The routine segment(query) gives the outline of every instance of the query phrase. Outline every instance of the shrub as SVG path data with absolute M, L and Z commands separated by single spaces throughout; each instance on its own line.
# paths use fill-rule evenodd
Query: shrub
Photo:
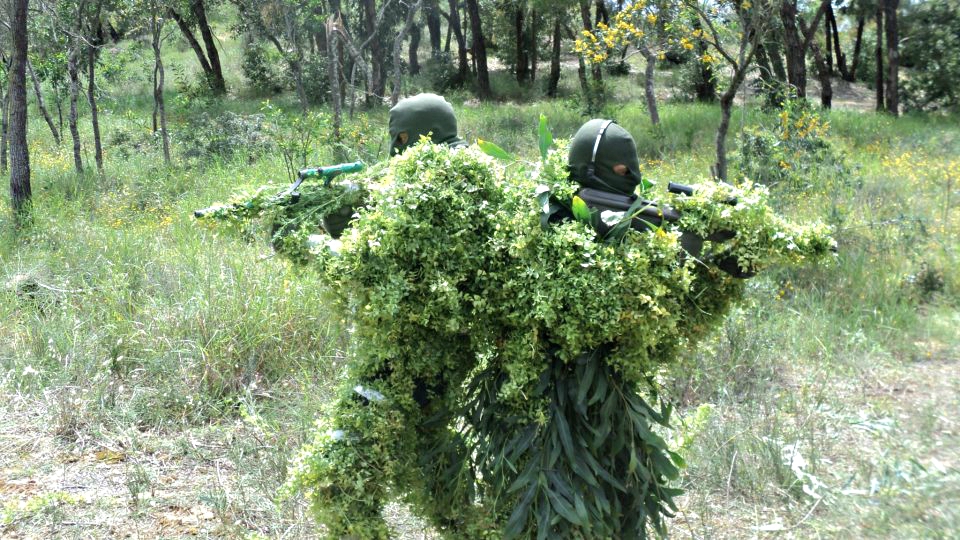
M 185 158 L 207 158 L 211 157 L 230 158 L 238 154 L 246 153 L 250 162 L 254 161 L 258 155 L 268 152 L 272 146 L 272 142 L 265 130 L 263 114 L 246 115 L 226 112 L 214 117 L 205 112 L 194 115 L 179 134 L 179 138 L 185 143 L 181 146 L 186 149 Z
M 825 173 L 830 173 L 831 178 L 844 178 L 848 176 L 848 171 L 841 153 L 826 138 L 830 125 L 807 100 L 785 99 L 773 125 L 760 125 L 745 129 L 741 139 L 740 149 L 734 159 L 741 176 L 766 185 L 782 185 L 797 189 L 805 189 L 817 183 Z
M 287 87 L 288 78 L 284 69 L 285 63 L 278 52 L 259 43 L 249 43 L 244 48 L 241 63 L 241 70 L 253 89 L 260 93 L 267 94 L 277 94 Z
M 453 61 L 450 53 L 437 53 L 425 62 L 422 71 L 424 76 L 433 90 L 441 93 L 447 90 L 461 86 L 463 82 L 460 78 L 457 67 Z

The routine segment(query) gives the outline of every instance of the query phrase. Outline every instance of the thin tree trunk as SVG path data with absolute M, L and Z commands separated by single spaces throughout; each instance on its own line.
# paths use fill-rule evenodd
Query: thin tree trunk
M 559 15 L 555 20 L 552 39 L 552 49 L 550 75 L 548 81 L 547 95 L 551 98 L 557 98 L 558 85 L 561 74 L 560 64 L 562 39 L 561 30 L 562 28 Z
M 895 116 L 899 115 L 899 90 L 898 86 L 899 66 L 899 53 L 898 48 L 899 42 L 897 13 L 899 0 L 883 0 L 884 11 L 886 27 L 887 63 L 886 86 L 885 90 L 886 108 L 887 112 Z
M 657 55 L 655 54 L 644 45 L 640 50 L 646 61 L 645 76 L 645 81 L 644 85 L 646 102 L 652 124 L 656 126 L 660 121 L 656 99 L 655 88 L 655 69 L 657 60 Z
M 159 128 L 158 123 L 159 108 L 159 104 L 155 98 L 154 105 L 152 116 L 152 133 L 156 134 Z M 153 71 L 153 78 L 152 80 L 154 92 L 154 96 L 156 96 L 156 92 L 158 79 L 159 75 L 158 71 L 158 67 L 155 61 L 155 65 Z
M 75 169 L 76 173 L 82 173 L 83 169 L 81 153 L 81 145 L 78 124 L 78 104 L 80 91 L 78 59 L 79 51 L 79 39 L 72 36 L 70 47 L 68 54 L 68 76 L 70 80 L 70 112 L 68 121 L 73 145 L 73 153 Z
M 384 54 L 379 37 L 375 37 L 377 30 L 376 11 L 375 0 L 366 0 L 362 1 L 364 13 L 364 23 L 370 46 L 371 56 L 370 54 L 372 81 L 373 87 L 368 89 L 368 99 L 374 96 L 382 96 L 385 90 L 384 71 L 383 67 L 384 59 Z
M 528 63 L 525 39 L 525 18 L 524 5 L 518 5 L 514 11 L 515 45 L 516 52 L 515 65 L 515 73 L 517 82 L 521 84 L 527 82 L 528 68 Z
M 31 78 L 38 108 L 48 125 L 57 146 L 61 144 L 60 134 L 52 118 L 45 105 L 41 88 L 40 82 L 33 69 L 31 63 L 27 59 L 27 71 Z
M 156 74 L 154 88 L 154 92 L 155 108 L 159 116 L 163 152 L 165 164 L 169 165 L 171 160 L 170 155 L 169 140 L 165 112 L 165 107 L 163 91 L 164 89 L 164 69 L 162 61 L 161 47 L 162 27 L 162 19 L 154 12 L 152 18 L 152 46 L 155 58 L 155 66 L 154 73 Z
M 451 28 L 457 41 L 458 49 L 458 79 L 461 84 L 467 81 L 469 66 L 467 55 L 467 46 L 461 23 L 458 5 L 458 0 L 449 0 L 449 28 Z
M 88 48 L 88 90 L 87 94 L 91 115 L 91 123 L 94 137 L 95 159 L 98 172 L 102 174 L 103 170 L 103 160 L 102 145 L 95 88 L 95 70 L 97 58 L 97 43 L 93 43 Z
M 328 73 L 333 111 L 333 141 L 337 144 L 341 139 L 342 107 L 340 96 L 340 74 L 337 41 L 337 34 L 335 27 L 337 23 L 335 18 L 339 18 L 339 14 L 335 14 L 329 18 L 326 24 L 328 62 Z M 335 148 L 340 146 L 335 144 Z
M 815 64 L 817 68 L 817 74 L 821 87 L 821 104 L 824 109 L 830 109 L 832 106 L 832 87 L 831 74 L 827 60 L 821 50 L 819 45 L 815 41 L 810 44 L 811 53 L 814 57 Z M 807 31 L 802 20 L 800 22 L 804 32 Z
M 529 78 L 531 82 L 536 81 L 536 76 L 538 68 L 538 62 L 539 58 L 538 54 L 539 50 L 538 43 L 538 36 L 539 24 L 537 20 L 537 14 L 536 10 L 532 10 L 529 19 L 530 21 L 528 34 L 530 62 L 530 69 Z
M 226 92 L 225 80 L 223 74 L 218 52 L 212 32 L 207 20 L 205 7 L 202 0 L 193 0 L 191 7 L 197 20 L 206 51 L 207 56 L 211 70 L 212 78 L 211 85 L 215 93 L 222 94 Z
M 403 42 L 413 26 L 415 16 L 422 5 L 423 0 L 418 0 L 417 3 L 409 7 L 404 24 L 396 36 L 394 42 L 394 74 L 393 86 L 391 94 L 391 105 L 394 106 L 398 103 L 400 97 L 402 85 L 402 76 L 401 65 Z
M 876 90 L 876 103 L 875 107 L 876 111 L 883 111 L 885 106 L 884 93 L 884 78 L 883 31 L 883 12 L 882 3 L 877 6 L 875 14 L 876 26 L 876 47 L 875 51 L 876 65 L 876 74 L 875 78 Z
M 0 111 L 0 173 L 6 174 L 8 167 L 8 141 L 9 95 L 3 93 L 2 85 L 0 85 Z
M 192 48 L 211 87 L 212 89 L 212 82 L 214 78 L 213 70 L 208 61 L 205 53 L 199 42 L 182 16 L 171 8 L 168 11 L 169 16 L 176 22 L 182 34 Z
M 726 181 L 728 167 L 726 153 L 726 138 L 729 127 L 735 93 L 728 90 L 720 99 L 721 115 L 721 120 L 718 129 L 716 139 L 716 150 L 717 154 L 716 171 L 717 178 L 721 181 Z
M 410 39 L 408 51 L 408 68 L 410 75 L 416 75 L 420 73 L 420 68 L 418 56 L 420 42 L 422 35 L 421 25 L 413 24 L 410 30 Z
M 787 0 L 780 3 L 780 16 L 784 30 L 787 76 L 787 81 L 795 90 L 798 97 L 802 98 L 806 97 L 806 75 L 805 52 L 802 37 L 798 31 L 797 20 L 797 9 L 796 0 Z
M 696 99 L 698 102 L 709 103 L 716 101 L 716 81 L 713 75 L 712 64 L 705 62 L 696 62 L 696 70 L 697 78 L 695 82 L 695 89 Z M 697 56 L 702 57 L 707 51 L 707 43 L 702 39 L 697 39 L 696 44 Z M 699 16 L 694 23 L 694 30 L 700 30 L 702 33 L 702 27 Z M 780 78 L 780 80 L 785 80 L 785 78 Z M 779 52 L 774 55 L 778 56 Z
M 860 63 L 863 31 L 865 26 L 865 17 L 859 16 L 857 22 L 857 27 L 854 50 L 854 54 L 851 67 L 848 76 L 844 78 L 849 82 L 855 82 L 857 69 Z
M 832 37 L 832 31 L 830 23 L 830 13 L 832 13 L 832 2 L 828 9 L 829 12 L 824 21 L 824 51 L 821 53 L 824 58 L 829 73 L 833 74 Z
M 58 118 L 58 130 L 61 135 L 64 133 L 63 128 L 64 121 L 63 121 L 62 98 L 60 89 L 59 85 L 53 80 L 51 85 L 54 92 L 54 98 L 57 110 Z
M 474 55 L 477 63 L 477 75 L 479 96 L 484 99 L 490 98 L 492 94 L 489 77 L 487 62 L 487 57 L 485 40 L 482 31 L 482 26 L 481 17 L 479 9 L 478 0 L 466 0 L 466 5 L 468 10 L 475 47 Z
M 838 27 L 835 14 L 831 4 L 828 8 L 827 15 L 830 26 L 833 39 L 833 43 L 836 59 L 837 67 L 841 77 L 845 80 L 850 77 L 846 60 L 846 56 L 843 52 L 840 44 Z
M 590 14 L 590 7 L 589 0 L 580 0 L 580 7 L 583 30 L 590 32 L 592 32 L 592 28 Z M 593 80 L 598 92 L 602 93 L 602 70 L 599 64 L 595 64 L 592 69 L 592 74 Z M 601 102 L 603 101 L 602 96 L 598 96 Z
M 430 0 L 424 9 L 426 10 L 425 17 L 431 50 L 431 54 L 434 56 L 441 52 L 442 34 L 438 0 Z
M 27 105 L 26 72 L 28 41 L 27 24 L 27 8 L 28 0 L 13 0 L 10 7 L 11 42 L 12 50 L 10 68 L 8 74 L 9 81 L 10 119 L 9 123 L 10 179 L 11 198 L 13 209 L 18 221 L 26 209 L 32 195 L 30 179 L 30 171 L 29 152 L 27 144 Z

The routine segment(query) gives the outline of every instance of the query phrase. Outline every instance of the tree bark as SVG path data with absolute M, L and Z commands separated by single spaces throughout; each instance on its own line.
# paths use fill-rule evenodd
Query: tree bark
M 422 5 L 423 0 L 418 0 L 417 3 L 409 7 L 404 24 L 396 36 L 394 41 L 393 62 L 394 74 L 393 86 L 391 94 L 391 105 L 394 106 L 398 103 L 400 97 L 402 85 L 402 76 L 401 63 L 403 42 L 413 26 L 415 16 Z
M 193 0 L 191 6 L 193 12 L 197 20 L 206 51 L 207 56 L 211 70 L 212 79 L 211 86 L 216 94 L 222 94 L 226 92 L 225 80 L 223 74 L 218 52 L 212 32 L 207 20 L 205 7 L 202 0 Z
M 28 59 L 27 64 L 27 71 L 31 78 L 38 108 L 48 125 L 57 146 L 61 144 L 60 134 L 52 118 L 45 105 L 41 88 L 40 82 L 33 69 L 31 64 Z
M 95 40 L 88 46 L 88 90 L 87 94 L 91 115 L 91 123 L 94 137 L 95 157 L 96 166 L 99 173 L 103 174 L 103 159 L 102 146 L 95 87 L 95 70 L 97 58 L 97 48 L 100 42 L 99 40 Z M 98 23 L 100 7 L 98 3 L 97 16 L 91 24 Z
M 559 15 L 555 20 L 552 39 L 552 49 L 550 75 L 548 81 L 547 94 L 549 98 L 557 98 L 558 85 L 561 73 L 561 66 L 560 61 L 562 48 L 561 21 Z
M 845 80 L 849 77 L 849 73 L 846 60 L 846 56 L 843 52 L 840 44 L 838 27 L 834 10 L 831 4 L 828 8 L 827 15 L 833 39 L 833 44 L 836 60 L 837 68 L 841 77 Z M 828 49 L 830 45 L 828 42 Z
M 806 76 L 805 51 L 802 45 L 803 40 L 798 31 L 797 22 L 797 9 L 796 0 L 785 0 L 780 3 L 780 15 L 784 31 L 787 77 L 787 81 L 795 90 L 798 97 L 802 98 L 806 97 Z
M 0 173 L 5 174 L 8 168 L 8 138 L 9 132 L 8 128 L 9 108 L 9 95 L 3 93 L 3 89 L 0 88 L 0 114 Z
M 876 65 L 876 74 L 875 78 L 876 92 L 876 102 L 875 107 L 876 111 L 883 111 L 885 106 L 884 93 L 884 71 L 883 67 L 884 63 L 883 44 L 883 11 L 882 0 L 880 0 L 875 13 L 876 27 L 876 47 L 875 51 Z
M 410 39 L 408 53 L 408 68 L 410 75 L 416 75 L 420 73 L 420 67 L 418 59 L 418 55 L 422 32 L 419 24 L 413 24 L 410 30 Z
M 175 11 L 169 7 L 168 12 L 169 16 L 176 22 L 182 34 L 189 44 L 197 57 L 209 85 L 213 88 L 212 84 L 215 77 L 211 66 L 203 49 L 185 20 Z
M 368 88 L 368 99 L 372 96 L 383 96 L 385 92 L 384 67 L 384 52 L 382 49 L 381 40 L 376 36 L 377 30 L 377 21 L 375 0 L 363 0 L 364 22 L 367 35 L 370 42 L 370 49 L 371 53 L 370 58 L 371 62 L 372 88 Z
M 340 86 L 340 77 L 338 48 L 336 41 L 338 36 L 335 30 L 339 13 L 336 13 L 328 19 L 326 26 L 328 63 L 328 74 L 330 86 L 332 109 L 333 107 L 333 141 L 338 144 L 341 139 L 342 109 Z M 335 148 L 340 147 L 336 143 Z
M 716 83 L 713 73 L 712 64 L 697 61 L 697 79 L 695 82 L 695 93 L 697 102 L 714 102 L 716 99 Z M 701 57 L 707 52 L 707 45 L 703 39 L 696 39 L 697 56 Z M 693 26 L 695 30 L 702 30 L 702 26 L 698 17 Z M 781 66 L 779 80 L 785 80 L 785 76 L 782 72 L 782 64 Z M 772 60 L 776 63 L 779 59 L 779 53 L 775 53 L 776 58 Z
M 81 145 L 78 124 L 78 104 L 80 91 L 78 58 L 80 45 L 78 37 L 70 37 L 70 49 L 68 53 L 68 59 L 67 68 L 70 81 L 70 110 L 68 122 L 73 144 L 73 152 L 75 171 L 82 174 L 83 170 L 81 151 Z
M 594 64 L 591 71 L 592 79 L 592 85 L 587 85 L 584 90 L 586 98 L 588 102 L 588 110 L 591 114 L 598 112 L 602 107 L 605 101 L 603 82 L 602 69 L 599 64 Z M 592 28 L 590 14 L 590 5 L 589 0 L 580 0 L 579 3 L 580 8 L 582 25 L 584 31 L 592 32 Z
M 818 80 L 821 86 L 821 104 L 824 109 L 830 109 L 832 106 L 832 87 L 830 65 L 817 43 L 814 40 L 810 45 L 810 49 L 814 59 L 817 70 Z M 805 26 L 804 22 L 800 20 L 801 29 L 806 33 L 808 29 Z M 828 41 L 827 46 L 831 45 Z
M 477 66 L 477 76 L 479 96 L 483 99 L 487 99 L 492 97 L 492 92 L 489 79 L 486 48 L 485 40 L 482 31 L 482 26 L 478 0 L 466 0 L 466 5 L 469 15 L 475 48 L 474 54 Z
M 897 13 L 899 0 L 883 0 L 884 17 L 886 25 L 885 29 L 887 50 L 887 66 L 885 96 L 887 112 L 895 116 L 899 115 L 899 86 L 898 82 L 899 70 L 899 53 L 898 48 L 899 42 Z
M 154 12 L 151 19 L 152 45 L 155 58 L 155 70 L 154 93 L 155 107 L 159 116 L 162 145 L 165 164 L 169 165 L 171 160 L 170 156 L 169 139 L 166 120 L 164 97 L 163 93 L 164 89 L 164 67 L 162 62 L 161 45 L 162 30 L 163 26 L 162 19 Z
M 440 16 L 440 11 L 437 0 L 431 0 L 423 7 L 426 11 L 425 16 L 428 32 L 431 50 L 431 54 L 434 56 L 441 52 L 442 34 Z
M 856 72 L 860 63 L 863 31 L 865 26 L 865 17 L 859 16 L 857 22 L 857 27 L 852 64 L 848 74 L 844 79 L 849 82 L 854 82 L 856 78 Z
M 537 19 L 537 12 L 532 9 L 529 19 L 529 29 L 527 33 L 530 65 L 529 78 L 531 82 L 535 81 L 538 68 L 538 54 L 539 50 L 538 45 L 538 33 L 539 25 Z
M 468 76 L 469 66 L 467 55 L 467 46 L 461 23 L 458 5 L 458 0 L 449 0 L 449 28 L 452 30 L 457 41 L 458 49 L 458 79 L 461 84 L 465 82 Z
M 515 7 L 514 16 L 515 38 L 516 59 L 515 57 L 515 73 L 517 82 L 523 84 L 527 82 L 528 78 L 528 66 L 527 49 L 525 37 L 525 6 L 519 4 Z
M 27 8 L 28 0 L 13 0 L 10 5 L 10 18 L 12 51 L 9 73 L 9 117 L 10 185 L 12 206 L 18 221 L 27 208 L 32 195 L 30 179 L 30 169 L 29 152 L 27 144 L 27 129 L 28 125 L 27 109 L 26 72 L 28 41 L 27 22 Z
M 641 46 L 640 51 L 646 60 L 645 77 L 645 82 L 644 82 L 646 102 L 651 121 L 654 126 L 658 125 L 660 121 L 656 99 L 655 88 L 655 69 L 658 58 L 655 53 L 645 46 Z
M 832 75 L 833 71 L 832 38 L 832 31 L 830 23 L 830 14 L 832 14 L 832 2 L 828 8 L 828 14 L 824 22 L 824 49 L 822 53 L 829 71 Z

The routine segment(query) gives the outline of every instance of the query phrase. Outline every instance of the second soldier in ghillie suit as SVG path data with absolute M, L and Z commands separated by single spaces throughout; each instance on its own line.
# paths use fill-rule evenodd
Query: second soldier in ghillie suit
M 466 491 L 430 484 L 431 479 L 443 477 L 437 469 L 465 464 L 466 447 L 450 429 L 456 399 L 447 395 L 448 390 L 455 390 L 475 361 L 470 348 L 459 342 L 468 339 L 461 335 L 443 335 L 423 330 L 416 336 L 397 336 L 396 340 L 412 340 L 406 345 L 422 352 L 420 365 L 434 366 L 430 372 L 419 371 L 388 356 L 351 359 L 348 382 L 333 407 L 327 431 L 329 443 L 322 453 L 323 478 L 317 478 L 314 499 L 331 538 L 373 539 L 390 537 L 390 531 L 380 512 L 391 497 L 391 486 L 421 512 L 427 514 L 436 528 L 452 526 L 451 516 L 462 515 L 464 506 L 472 503 L 472 482 L 465 483 Z M 452 106 L 442 97 L 434 94 L 420 94 L 399 102 L 389 113 L 390 157 L 400 155 L 423 139 L 452 148 L 466 147 L 466 142 L 458 136 L 457 123 Z M 336 239 L 343 235 L 358 210 L 357 205 L 347 205 L 327 215 L 321 220 L 326 233 Z M 448 504 L 436 503 L 447 498 Z
M 458 128 L 452 105 L 439 95 L 427 93 L 423 93 L 401 100 L 389 112 L 390 157 L 400 154 L 409 147 L 419 142 L 423 136 L 438 144 L 445 144 L 451 147 L 463 147 L 468 144 L 458 136 Z M 356 211 L 355 206 L 345 206 L 323 217 L 324 230 L 333 238 L 339 238 Z

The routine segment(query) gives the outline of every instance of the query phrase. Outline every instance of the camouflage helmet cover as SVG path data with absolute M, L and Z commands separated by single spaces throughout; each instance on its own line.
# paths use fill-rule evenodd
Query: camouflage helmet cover
M 637 186 L 642 180 L 635 142 L 631 135 L 624 129 L 610 120 L 592 119 L 584 124 L 576 133 L 571 143 L 568 161 L 572 179 L 584 187 L 628 195 L 632 195 Z M 627 165 L 628 171 L 626 175 L 617 175 L 612 168 L 619 164 Z
M 463 146 L 467 144 L 457 136 L 457 122 L 452 105 L 439 95 L 427 93 L 423 93 L 402 100 L 389 111 L 390 156 L 401 153 L 408 147 L 417 143 L 422 135 L 429 135 L 434 143 L 455 146 Z M 407 134 L 406 140 L 401 140 L 400 136 L 403 132 Z

